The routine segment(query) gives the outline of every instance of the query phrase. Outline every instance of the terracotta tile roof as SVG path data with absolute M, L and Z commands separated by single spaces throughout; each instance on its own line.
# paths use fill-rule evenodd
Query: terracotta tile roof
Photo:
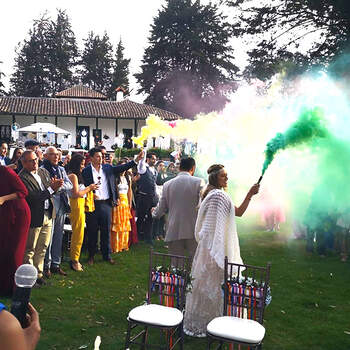
M 97 99 L 106 100 L 107 98 L 106 96 L 99 92 L 95 91 L 92 89 L 88 87 L 81 85 L 77 85 L 72 87 L 65 90 L 59 92 L 55 94 L 55 97 L 74 98 L 93 99 Z
M 0 97 L 0 114 L 13 115 L 43 116 L 86 117 L 93 117 L 127 119 L 146 119 L 151 114 L 155 114 L 165 120 L 175 120 L 181 118 L 177 114 L 154 107 L 138 103 L 128 100 L 118 102 L 114 101 L 85 100 L 62 98 L 22 97 Z

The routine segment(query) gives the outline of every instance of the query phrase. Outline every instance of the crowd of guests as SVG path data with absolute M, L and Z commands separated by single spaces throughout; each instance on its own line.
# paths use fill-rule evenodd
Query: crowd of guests
M 215 164 L 208 168 L 208 185 L 201 179 L 194 176 L 196 168 L 195 160 L 190 157 L 181 159 L 180 164 L 167 164 L 158 160 L 155 154 L 142 151 L 132 160 L 123 157 L 115 166 L 103 147 L 89 149 L 88 157 L 75 153 L 66 164 L 59 165 L 59 151 L 54 147 L 46 147 L 40 164 L 40 152 L 36 149 L 25 149 L 15 165 L 7 164 L 1 157 L 0 176 L 7 181 L 5 186 L 1 186 L 0 199 L 0 224 L 6 229 L 1 237 L 0 256 L 2 267 L 0 276 L 2 280 L 0 294 L 11 293 L 13 289 L 13 276 L 16 269 L 22 262 L 33 264 L 38 270 L 37 288 L 43 286 L 52 273 L 66 275 L 61 266 L 63 227 L 66 216 L 70 218 L 72 232 L 70 252 L 71 256 L 70 267 L 76 271 L 83 271 L 80 257 L 85 231 L 87 235 L 88 264 L 93 266 L 98 249 L 98 232 L 100 237 L 100 248 L 103 260 L 113 265 L 112 253 L 128 250 L 130 245 L 142 240 L 153 246 L 153 239 L 164 239 L 171 254 L 193 256 L 192 275 L 194 279 L 193 292 L 187 295 L 184 328 L 188 335 L 200 336 L 204 334 L 206 325 L 213 317 L 220 316 L 222 311 L 221 281 L 223 274 L 224 257 L 228 255 L 229 261 L 242 263 L 234 216 L 242 216 L 249 204 L 251 199 L 259 190 L 259 184 L 253 185 L 240 206 L 236 207 L 224 190 L 227 186 L 228 176 L 223 165 Z M 164 215 L 167 215 L 167 225 L 164 229 Z M 16 175 L 19 166 L 21 170 Z
M 179 169 L 173 162 L 165 165 L 164 161 L 158 160 L 155 154 L 141 151 L 134 159 L 123 158 L 117 161 L 109 154 L 103 146 L 90 149 L 86 156 L 77 152 L 71 156 L 67 154 L 62 160 L 62 152 L 51 145 L 42 151 L 37 140 L 27 140 L 24 149 L 16 148 L 11 159 L 7 157 L 9 147 L 5 141 L 0 144 L 0 176 L 2 180 L 0 191 L 0 224 L 2 228 L 0 251 L 0 295 L 11 295 L 14 287 L 14 273 L 19 265 L 26 263 L 34 265 L 39 273 L 35 287 L 41 287 L 52 274 L 67 275 L 61 265 L 64 226 L 68 217 L 71 227 L 70 266 L 73 271 L 83 271 L 83 266 L 80 261 L 81 250 L 86 236 L 89 265 L 94 265 L 99 246 L 103 260 L 111 264 L 116 263 L 110 254 L 128 250 L 130 246 L 142 240 L 153 246 L 153 239 L 165 239 L 164 217 L 157 219 L 152 217 L 152 208 L 156 207 L 161 196 L 163 184 L 176 176 Z

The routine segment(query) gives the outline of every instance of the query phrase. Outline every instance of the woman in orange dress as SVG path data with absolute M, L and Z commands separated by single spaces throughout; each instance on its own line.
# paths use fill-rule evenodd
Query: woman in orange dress
M 119 252 L 129 249 L 129 233 L 131 230 L 130 219 L 132 218 L 130 209 L 132 201 L 132 196 L 131 183 L 128 172 L 124 172 L 116 179 L 117 185 L 117 190 L 119 194 L 118 206 L 113 207 L 112 214 L 111 237 L 111 248 L 113 253 Z M 121 161 L 116 165 L 124 164 L 126 161 Z

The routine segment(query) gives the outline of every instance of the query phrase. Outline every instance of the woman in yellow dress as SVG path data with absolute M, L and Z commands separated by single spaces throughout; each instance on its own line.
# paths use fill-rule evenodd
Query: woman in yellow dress
M 125 172 L 120 174 L 120 175 L 116 180 L 117 191 L 119 195 L 118 206 L 113 207 L 112 214 L 111 237 L 111 248 L 113 253 L 119 252 L 129 249 L 129 232 L 131 231 L 131 227 L 130 220 L 132 217 L 130 208 L 132 203 L 132 193 L 130 177 L 128 172 Z M 117 166 L 118 165 L 126 163 L 124 160 L 118 162 Z
M 70 253 L 71 260 L 70 265 L 73 270 L 78 271 L 84 271 L 79 261 L 81 249 L 84 240 L 85 218 L 85 208 L 86 196 L 94 190 L 98 189 L 99 185 L 92 184 L 87 187 L 84 186 L 81 173 L 85 165 L 85 160 L 83 156 L 79 154 L 74 154 L 68 164 L 68 176 L 73 185 L 73 189 L 71 190 L 70 201 L 71 212 L 70 215 L 70 219 L 72 230 Z

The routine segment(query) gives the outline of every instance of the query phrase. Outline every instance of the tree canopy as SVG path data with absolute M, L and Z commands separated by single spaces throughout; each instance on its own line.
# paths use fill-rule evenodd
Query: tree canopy
M 78 54 L 75 36 L 72 30 L 68 16 L 63 10 L 58 10 L 56 22 L 52 20 L 45 14 L 39 19 L 34 21 L 33 26 L 29 31 L 28 36 L 23 42 L 19 44 L 16 50 L 17 56 L 15 59 L 15 70 L 10 80 L 11 88 L 11 94 L 36 97 L 41 96 L 52 96 L 58 91 L 65 89 L 74 82 L 73 76 Z
M 283 68 L 290 73 L 299 73 L 316 66 L 323 67 L 331 67 L 335 72 L 344 69 L 345 62 L 337 60 L 340 56 L 349 53 L 350 27 L 350 2 L 346 0 L 278 0 L 257 2 L 253 0 L 226 0 L 226 4 L 234 8 L 236 16 L 235 31 L 236 36 L 249 36 L 250 40 L 257 40 L 255 47 L 248 52 L 249 58 L 249 65 L 245 72 L 245 76 L 256 76 L 261 79 L 268 78 Z M 346 61 L 346 65 L 350 62 Z
M 234 78 L 237 68 L 232 62 L 233 58 L 233 51 L 229 43 L 232 33 L 232 28 L 223 14 L 219 12 L 217 5 L 201 5 L 200 1 L 182 0 L 168 0 L 159 12 L 152 25 L 151 34 L 149 38 L 149 45 L 146 49 L 142 61 L 141 72 L 134 75 L 141 86 L 138 92 L 147 94 L 146 103 L 175 112 L 185 117 L 192 117 L 200 112 L 208 112 L 222 109 L 228 100 L 227 93 L 235 90 Z
M 93 89 L 103 93 L 107 95 L 110 91 L 112 80 L 113 56 L 113 49 L 108 36 L 106 32 L 101 38 L 98 34 L 96 36 L 92 30 L 86 39 L 85 38 L 84 49 L 81 56 L 80 66 L 81 64 L 80 79 L 83 84 L 88 86 Z
M 129 69 L 130 59 L 126 59 L 124 56 L 124 47 L 121 38 L 117 47 L 114 61 L 112 67 L 113 71 L 111 79 L 111 85 L 109 89 L 108 95 L 109 99 L 115 95 L 115 88 L 122 87 L 128 94 L 129 88 Z
M 6 93 L 4 89 L 5 87 L 2 81 L 1 81 L 3 76 L 5 76 L 5 75 L 0 69 L 0 96 L 3 95 L 7 94 Z M 0 65 L 1 64 L 4 62 L 0 61 Z

